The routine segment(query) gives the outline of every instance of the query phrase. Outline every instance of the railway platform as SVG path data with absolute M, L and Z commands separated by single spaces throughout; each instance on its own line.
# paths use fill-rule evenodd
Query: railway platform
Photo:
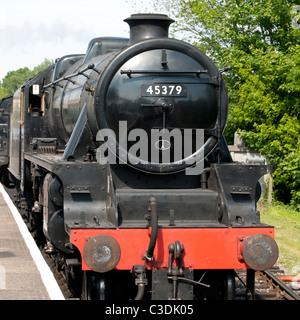
M 3 187 L 0 183 L 0 300 L 64 300 L 64 297 L 50 269 L 43 258 L 32 237 L 16 208 Z

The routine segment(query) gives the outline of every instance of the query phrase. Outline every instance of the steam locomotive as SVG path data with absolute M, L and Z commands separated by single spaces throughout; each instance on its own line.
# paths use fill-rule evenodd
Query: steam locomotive
M 246 269 L 249 291 L 254 288 L 254 270 L 269 269 L 278 259 L 278 248 L 274 238 L 274 227 L 261 223 L 256 204 L 260 196 L 258 179 L 267 172 L 266 165 L 233 162 L 223 136 L 228 114 L 228 97 L 222 73 L 228 69 L 219 70 L 205 54 L 190 44 L 168 37 L 169 27 L 174 21 L 164 14 L 135 14 L 125 20 L 130 25 L 130 38 L 100 37 L 90 41 L 86 54 L 67 55 L 57 60 L 55 64 L 27 81 L 13 94 L 0 102 L 0 159 L 2 178 L 14 183 L 18 191 L 18 204 L 40 244 L 49 255 L 55 256 L 58 267 L 65 272 L 66 278 L 81 299 L 147 299 L 181 299 L 185 300 L 204 299 L 233 299 L 235 292 L 235 269 Z

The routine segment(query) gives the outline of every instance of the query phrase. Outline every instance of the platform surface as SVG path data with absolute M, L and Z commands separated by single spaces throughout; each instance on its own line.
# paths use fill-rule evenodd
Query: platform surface
M 63 300 L 64 298 L 59 288 L 51 271 L 42 256 L 21 217 L 2 185 L 0 183 L 0 300 Z

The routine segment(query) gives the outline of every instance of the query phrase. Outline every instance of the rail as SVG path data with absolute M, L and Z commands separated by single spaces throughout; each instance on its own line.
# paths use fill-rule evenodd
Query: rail
M 273 274 L 269 271 L 260 271 L 260 273 L 261 275 L 266 277 L 271 281 L 272 281 L 274 285 L 279 287 L 279 288 L 282 292 L 283 297 L 288 300 L 300 300 L 300 296 L 298 295 L 284 283 Z

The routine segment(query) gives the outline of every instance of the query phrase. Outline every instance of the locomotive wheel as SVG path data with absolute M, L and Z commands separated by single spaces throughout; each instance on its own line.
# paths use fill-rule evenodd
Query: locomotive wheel
M 82 285 L 81 300 L 105 300 L 106 298 L 106 283 L 104 278 L 96 276 L 87 271 L 83 271 L 82 281 Z
M 224 283 L 224 300 L 235 300 L 235 275 L 233 269 L 232 271 L 228 271 L 225 276 Z
M 82 287 L 81 296 L 81 300 L 92 300 L 91 287 L 91 281 L 90 276 L 89 276 L 87 271 L 83 271 L 82 280 Z

